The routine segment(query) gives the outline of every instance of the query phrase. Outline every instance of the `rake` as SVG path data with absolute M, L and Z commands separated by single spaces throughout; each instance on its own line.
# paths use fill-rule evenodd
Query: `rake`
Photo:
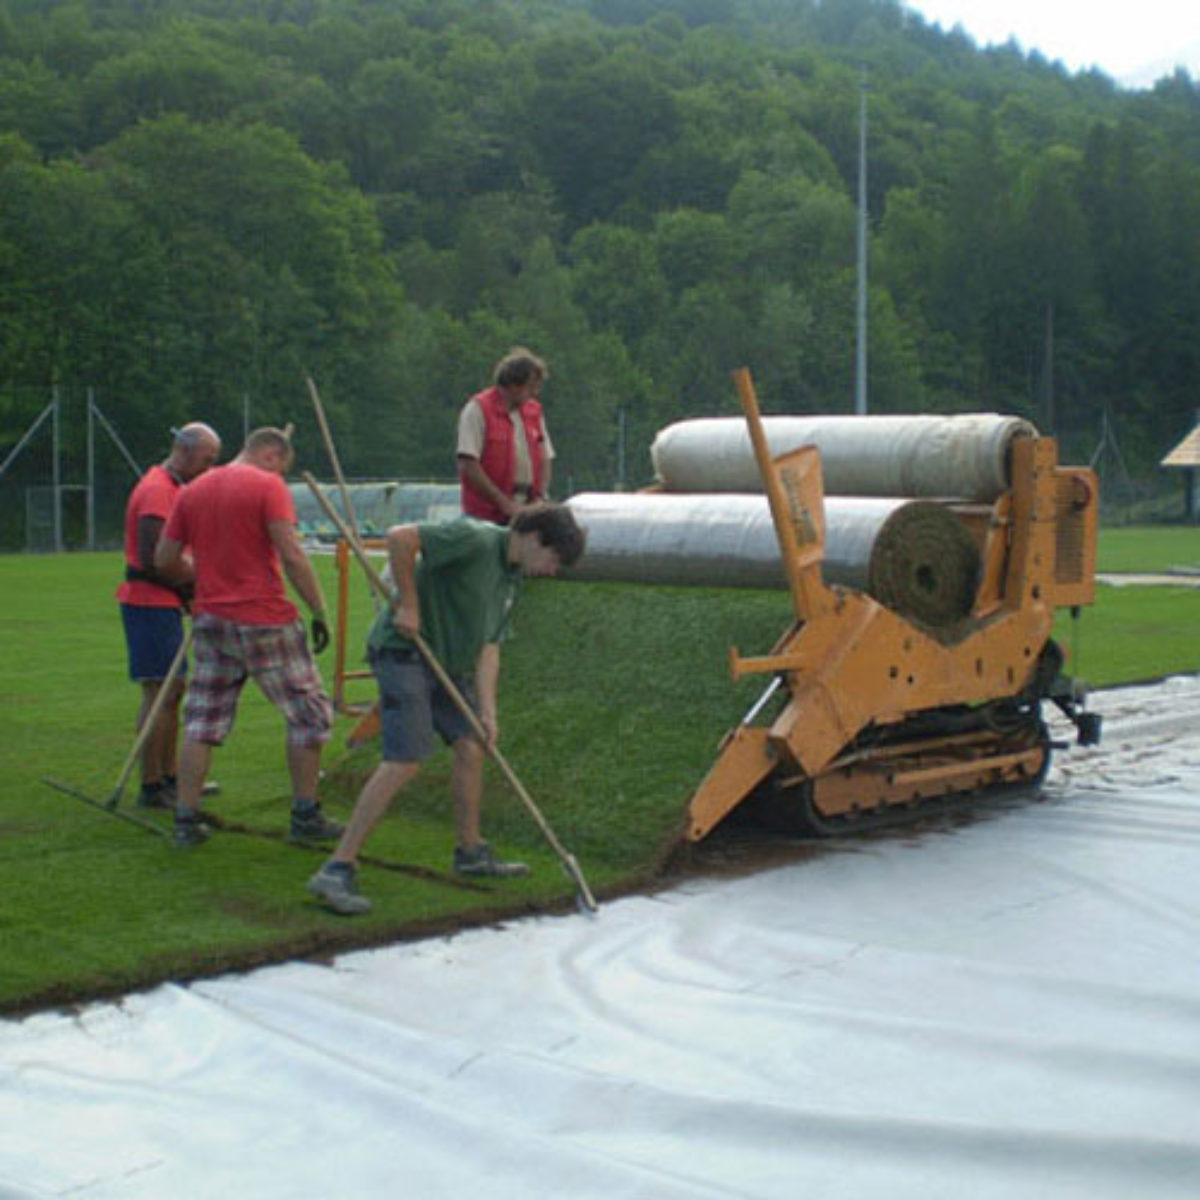
M 152 821 L 121 811 L 118 807 L 126 785 L 146 741 L 150 736 L 173 689 L 173 685 L 181 670 L 192 642 L 192 631 L 189 627 L 159 688 L 158 693 L 140 728 L 112 791 L 105 801 L 98 800 L 78 789 L 49 777 L 43 777 L 41 781 L 54 789 L 101 811 L 168 839 L 172 836 L 170 831 Z

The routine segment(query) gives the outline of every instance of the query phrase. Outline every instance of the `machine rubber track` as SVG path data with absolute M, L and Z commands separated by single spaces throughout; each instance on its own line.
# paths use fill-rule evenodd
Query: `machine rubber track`
M 1036 792 L 1050 768 L 1053 746 L 1049 734 L 1036 709 L 1025 712 L 1019 724 L 1007 728 L 997 744 L 997 750 L 1019 749 L 1025 756 L 1036 750 L 1041 756 L 1035 770 L 1016 779 L 981 783 L 963 790 L 941 790 L 920 795 L 878 799 L 873 803 L 859 803 L 836 813 L 823 812 L 818 800 L 820 780 L 775 777 L 767 781 L 744 807 L 744 816 L 752 822 L 795 835 L 830 837 L 886 829 L 912 824 L 937 815 L 955 812 L 999 798 Z M 868 749 L 876 752 L 875 774 L 890 777 L 893 770 L 899 772 L 913 759 L 913 738 L 921 730 L 908 725 L 882 743 L 878 740 L 869 746 L 857 743 L 843 758 L 843 762 Z M 934 722 L 923 722 L 930 745 L 943 743 L 933 730 Z M 886 757 L 888 741 L 903 747 L 903 752 L 890 759 Z

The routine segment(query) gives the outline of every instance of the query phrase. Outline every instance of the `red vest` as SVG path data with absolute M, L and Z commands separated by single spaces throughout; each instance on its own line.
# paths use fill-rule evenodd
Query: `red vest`
M 513 497 L 515 467 L 514 428 L 500 388 L 494 386 L 470 398 L 472 402 L 478 403 L 484 415 L 485 437 L 480 463 L 485 473 L 506 496 Z M 533 480 L 531 498 L 541 497 L 543 473 L 542 408 L 540 402 L 531 398 L 523 403 L 518 412 L 525 430 L 529 450 Z M 464 514 L 497 523 L 507 523 L 507 516 L 463 477 L 461 484 L 461 503 Z

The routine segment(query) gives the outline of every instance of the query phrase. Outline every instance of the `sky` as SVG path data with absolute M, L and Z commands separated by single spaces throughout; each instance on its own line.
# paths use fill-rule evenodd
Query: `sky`
M 1135 4 L 1106 3 L 1102 0 L 906 0 L 907 6 L 948 32 L 958 24 L 981 47 L 1005 44 L 1012 36 L 1026 52 L 1037 50 L 1050 61 L 1060 60 L 1071 72 L 1096 67 L 1126 87 L 1146 87 L 1183 64 L 1195 80 L 1200 78 L 1200 24 L 1189 0 L 1140 0 Z

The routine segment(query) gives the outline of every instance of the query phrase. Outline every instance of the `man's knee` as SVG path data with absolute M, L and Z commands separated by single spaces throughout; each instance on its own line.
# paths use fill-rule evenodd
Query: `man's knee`
M 320 748 L 330 740 L 333 732 L 333 712 L 331 700 L 323 691 L 310 691 L 298 699 L 281 706 L 288 732 L 289 744 L 305 748 Z
M 454 743 L 453 749 L 456 760 L 462 767 L 482 767 L 484 756 L 484 747 L 477 737 L 472 734 L 458 738 Z
M 378 765 L 375 772 L 375 778 L 382 784 L 386 785 L 393 791 L 397 790 L 410 782 L 419 774 L 421 767 L 421 762 L 409 760 L 400 761 L 390 760 L 382 760 Z

